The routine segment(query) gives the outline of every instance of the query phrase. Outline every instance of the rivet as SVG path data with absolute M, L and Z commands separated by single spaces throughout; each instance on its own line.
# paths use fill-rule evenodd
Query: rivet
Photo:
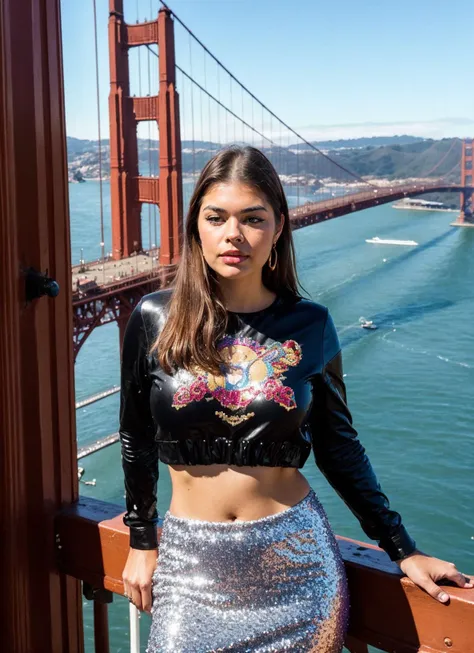
M 447 647 L 451 647 L 453 643 L 451 639 L 447 637 L 444 639 L 444 643 Z

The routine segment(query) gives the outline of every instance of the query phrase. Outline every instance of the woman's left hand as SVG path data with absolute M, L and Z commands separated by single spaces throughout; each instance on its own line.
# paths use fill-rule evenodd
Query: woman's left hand
M 429 556 L 417 550 L 407 557 L 396 563 L 406 576 L 407 576 L 417 585 L 423 589 L 434 598 L 442 603 L 446 603 L 449 599 L 448 594 L 440 587 L 435 582 L 445 579 L 452 581 L 462 588 L 473 588 L 474 584 L 471 579 L 458 571 L 454 563 L 444 561 L 440 559 Z

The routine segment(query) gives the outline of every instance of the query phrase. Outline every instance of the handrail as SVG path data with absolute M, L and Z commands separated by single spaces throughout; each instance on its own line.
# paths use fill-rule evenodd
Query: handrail
M 450 596 L 449 606 L 439 603 L 414 585 L 409 579 L 403 576 L 398 568 L 381 549 L 373 545 L 337 536 L 339 546 L 345 563 L 351 598 L 351 617 L 346 645 L 352 653 L 367 652 L 366 643 L 387 652 L 474 653 L 474 639 L 471 634 L 474 621 L 474 591 L 448 586 L 444 588 Z M 123 595 L 122 571 L 129 551 L 128 529 L 122 523 L 122 506 L 84 497 L 57 515 L 55 521 L 56 540 L 58 547 L 58 565 L 62 571 L 85 582 L 92 587 Z
M 90 396 L 86 398 L 76 402 L 75 406 L 76 410 L 84 407 L 96 402 L 100 400 L 108 397 L 120 391 L 120 386 L 115 385 L 110 388 Z
M 91 454 L 103 449 L 116 443 L 119 441 L 119 433 L 115 432 L 99 439 L 93 442 L 86 444 L 81 447 L 78 447 L 77 452 L 77 461 Z

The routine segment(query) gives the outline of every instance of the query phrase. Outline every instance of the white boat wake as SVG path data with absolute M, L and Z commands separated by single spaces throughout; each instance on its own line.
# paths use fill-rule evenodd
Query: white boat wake
M 426 355 L 431 357 L 436 358 L 444 362 L 454 365 L 463 367 L 469 369 L 474 369 L 474 366 L 464 362 L 460 361 L 456 361 L 447 357 L 437 354 L 430 350 L 426 350 L 408 346 L 386 337 L 390 334 L 386 332 L 380 339 L 386 342 L 390 343 L 395 346 L 406 350 L 416 354 Z
M 374 237 L 365 241 L 365 242 L 375 244 L 399 245 L 402 246 L 418 246 L 417 242 L 413 240 L 409 240 L 387 239 L 382 239 L 377 236 Z

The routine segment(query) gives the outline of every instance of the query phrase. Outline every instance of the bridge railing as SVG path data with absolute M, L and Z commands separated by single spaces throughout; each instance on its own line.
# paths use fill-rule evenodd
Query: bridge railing
M 396 564 L 391 562 L 386 554 L 376 546 L 338 536 L 338 541 L 345 563 L 351 599 L 351 616 L 346 645 L 351 653 L 368 653 L 367 644 L 389 653 L 447 653 L 474 653 L 474 640 L 472 636 L 472 625 L 474 621 L 474 591 L 451 587 L 444 588 L 451 597 L 448 605 L 437 602 L 402 575 Z M 113 600 L 113 594 L 123 595 L 122 573 L 129 550 L 128 530 L 122 523 L 122 507 L 90 498 L 81 498 L 78 502 L 56 516 L 55 526 L 58 562 L 62 571 L 84 582 L 86 597 L 94 600 L 95 642 L 96 653 L 109 653 L 107 604 Z

